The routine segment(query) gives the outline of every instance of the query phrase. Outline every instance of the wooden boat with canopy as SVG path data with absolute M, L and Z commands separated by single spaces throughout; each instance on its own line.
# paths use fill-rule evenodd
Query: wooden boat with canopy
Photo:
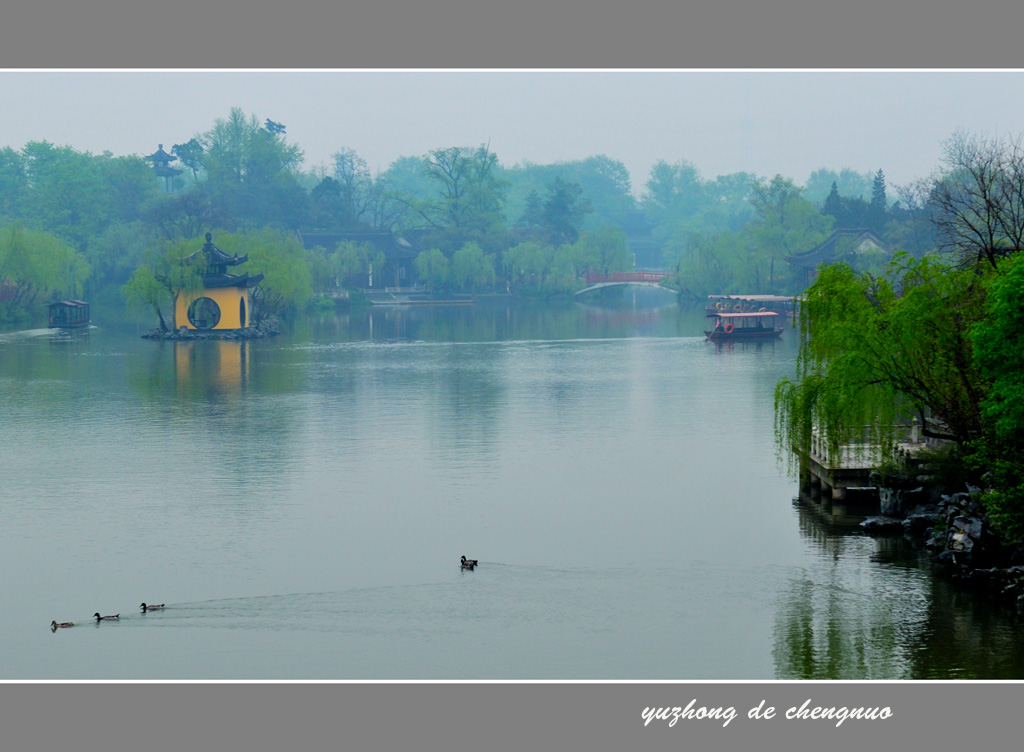
M 775 338 L 781 336 L 783 328 L 775 325 L 781 314 L 774 311 L 756 311 L 754 312 L 723 312 L 715 315 L 715 328 L 709 331 L 705 330 L 706 337 L 710 340 L 750 340 Z
M 90 308 L 87 302 L 79 300 L 63 300 L 51 303 L 48 307 L 49 319 L 48 328 L 60 328 L 64 329 L 88 327 L 91 323 Z

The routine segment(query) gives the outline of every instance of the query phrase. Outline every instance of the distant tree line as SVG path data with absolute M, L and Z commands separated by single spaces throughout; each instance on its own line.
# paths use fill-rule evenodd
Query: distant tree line
M 888 197 L 880 170 L 873 180 L 851 171 L 816 171 L 805 190 L 780 175 L 770 180 L 741 172 L 705 181 L 691 164 L 658 162 L 637 199 L 624 164 L 603 155 L 548 165 L 503 165 L 487 145 L 437 148 L 422 156 L 403 156 L 376 175 L 352 148 L 340 148 L 327 163 L 304 169 L 302 148 L 288 141 L 286 125 L 234 109 L 209 129 L 171 146 L 173 177 L 159 177 L 144 156 L 96 155 L 42 141 L 0 150 L 0 226 L 24 243 L 30 232 L 51 235 L 54 243 L 31 242 L 33 257 L 72 252 L 80 263 L 38 259 L 33 272 L 14 243 L 0 252 L 0 317 L 16 320 L 45 298 L 74 292 L 113 302 L 138 269 L 155 275 L 157 261 L 208 232 L 249 237 L 266 232 L 390 232 L 405 237 L 424 255 L 415 265 L 422 283 L 434 290 L 499 291 L 540 298 L 575 290 L 584 271 L 631 269 L 634 261 L 623 229 L 642 217 L 663 254 L 645 263 L 672 271 L 677 287 L 697 297 L 713 292 L 792 292 L 802 284 L 783 258 L 814 246 L 835 227 L 867 225 L 895 245 L 919 255 L 935 243 L 928 230 L 929 196 L 921 186 L 898 189 L 896 202 Z M 282 246 L 278 252 L 310 277 L 310 295 L 363 278 L 373 262 L 371 252 L 343 246 L 296 252 Z M 305 305 L 301 295 L 288 295 L 291 308 Z

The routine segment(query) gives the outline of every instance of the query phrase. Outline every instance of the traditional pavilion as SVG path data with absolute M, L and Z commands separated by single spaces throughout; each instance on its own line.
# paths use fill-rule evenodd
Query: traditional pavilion
M 206 266 L 202 273 L 203 287 L 198 290 L 179 293 L 176 302 L 176 325 L 196 330 L 232 330 L 243 329 L 250 325 L 250 299 L 249 290 L 257 285 L 263 278 L 263 274 L 251 275 L 247 273 L 239 275 L 228 274 L 227 267 L 245 263 L 249 256 L 229 256 L 212 243 L 212 235 L 207 233 L 205 243 L 201 250 L 186 259 L 186 263 L 191 262 L 201 254 Z
M 153 170 L 157 176 L 164 178 L 164 182 L 165 192 L 172 193 L 173 178 L 182 173 L 182 170 L 170 167 L 170 162 L 176 161 L 177 157 L 170 155 L 164 151 L 160 143 L 157 151 L 143 158 L 153 164 Z

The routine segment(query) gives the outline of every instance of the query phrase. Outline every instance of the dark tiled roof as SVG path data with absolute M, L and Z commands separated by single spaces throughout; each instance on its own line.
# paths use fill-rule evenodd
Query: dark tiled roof
M 171 155 L 164 151 L 160 143 L 158 150 L 152 154 L 143 158 L 146 160 L 164 164 L 174 161 L 178 158 Z
M 835 231 L 819 245 L 805 252 L 785 257 L 789 263 L 802 267 L 815 268 L 822 263 L 830 261 L 835 255 L 837 241 L 844 239 L 852 239 L 856 247 L 867 241 L 884 250 L 889 250 L 888 244 L 868 229 L 842 229 Z
M 232 266 L 244 263 L 248 260 L 247 254 L 240 256 L 230 256 L 215 246 L 212 242 L 212 235 L 207 233 L 206 238 L 206 242 L 201 250 L 207 254 L 209 261 L 211 265 L 223 265 Z
M 204 286 L 208 288 L 245 287 L 250 288 L 255 286 L 265 277 L 262 273 L 254 275 L 245 274 L 241 275 L 236 275 L 212 273 L 203 275 Z
M 654 225 L 648 221 L 642 212 L 633 211 L 626 214 L 620 224 L 621 228 L 627 235 L 632 234 L 649 235 L 654 227 Z

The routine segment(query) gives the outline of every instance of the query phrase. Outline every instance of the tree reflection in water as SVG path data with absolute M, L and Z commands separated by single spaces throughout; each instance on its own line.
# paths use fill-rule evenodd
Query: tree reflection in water
M 818 567 L 794 578 L 779 600 L 773 650 L 776 674 L 779 679 L 1007 679 L 1021 676 L 1024 669 L 1018 648 L 1020 629 L 1015 613 L 983 596 L 968 592 L 934 575 L 924 546 L 900 536 L 875 538 L 862 534 L 858 528 L 826 521 L 812 505 L 799 503 L 799 522 L 802 538 L 829 567 Z

